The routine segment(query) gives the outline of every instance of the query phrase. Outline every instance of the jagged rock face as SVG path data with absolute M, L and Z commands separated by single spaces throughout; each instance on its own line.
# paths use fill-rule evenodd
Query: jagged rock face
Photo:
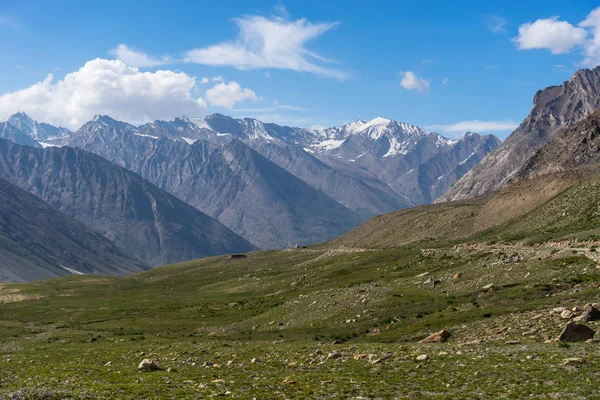
M 120 276 L 140 272 L 148 267 L 126 253 L 109 240 L 88 228 L 73 218 L 54 209 L 50 205 L 33 195 L 20 189 L 4 180 L 0 179 L 0 282 L 24 282 L 78 273 Z
M 39 123 L 22 112 L 12 115 L 7 122 L 14 126 L 35 140 L 39 140 L 56 139 L 70 135 L 71 133 L 68 129 L 60 127 L 56 127 L 46 123 Z
M 528 116 L 500 147 L 488 155 L 477 165 L 467 173 L 436 201 L 440 202 L 472 198 L 498 189 L 510 181 L 525 165 L 534 154 L 545 144 L 552 139 L 561 128 L 567 127 L 587 117 L 600 107 L 600 66 L 593 69 L 584 69 L 577 72 L 561 86 L 552 86 L 537 92 L 534 98 L 534 105 Z
M 73 217 L 112 241 L 129 253 L 151 266 L 156 266 L 213 255 L 250 251 L 254 247 L 217 221 L 146 181 L 136 174 L 109 162 L 104 159 L 86 151 L 64 147 L 60 148 L 36 149 L 0 139 L 0 177 L 48 202 L 51 206 Z
M 8 140 L 23 145 L 34 147 L 40 147 L 42 146 L 28 135 L 13 125 L 5 121 L 0 123 L 0 138 Z
M 191 145 L 183 141 L 176 141 L 162 137 L 156 139 L 147 134 L 140 135 L 137 131 L 118 130 L 116 122 L 91 121 L 73 135 L 70 145 L 92 151 L 137 173 L 186 202 L 216 218 L 235 232 L 250 240 L 255 245 L 262 248 L 279 248 L 319 242 L 332 238 L 358 225 L 362 221 L 353 211 L 325 195 L 254 151 L 239 140 L 233 140 L 229 144 L 220 146 L 204 141 L 199 141 Z
M 511 183 L 534 178 L 540 176 L 554 173 L 574 170 L 580 167 L 600 163 L 600 111 L 596 111 L 588 117 L 570 127 L 561 130 L 528 161 L 526 165 L 512 178 Z

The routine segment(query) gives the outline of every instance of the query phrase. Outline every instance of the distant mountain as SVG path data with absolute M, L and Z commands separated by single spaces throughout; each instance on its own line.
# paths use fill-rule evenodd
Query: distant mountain
M 213 255 L 254 250 L 253 246 L 218 222 L 131 172 L 89 152 L 65 147 L 40 149 L 20 145 L 0 139 L 0 177 L 48 202 L 51 206 L 73 217 L 114 242 L 123 249 L 149 265 L 156 266 Z
M 375 208 L 367 199 L 382 194 L 380 190 L 371 193 L 352 206 L 354 210 L 366 209 L 382 213 L 390 211 L 391 204 L 400 208 L 431 202 L 441 194 L 459 177 L 501 143 L 493 135 L 481 136 L 476 134 L 457 140 L 451 140 L 413 125 L 383 118 L 376 118 L 370 121 L 359 120 L 342 126 L 320 130 L 311 130 L 264 123 L 251 118 L 237 119 L 214 113 L 205 118 L 204 125 L 221 134 L 239 138 L 259 152 L 293 173 L 307 165 L 307 157 L 295 150 L 296 158 L 273 151 L 273 144 L 299 147 L 355 182 L 357 186 L 369 187 L 373 185 L 362 180 L 367 172 L 369 182 L 379 181 L 375 186 L 384 189 L 385 196 L 393 198 Z M 362 199 L 352 193 L 326 190 L 333 185 L 320 181 L 310 174 L 298 176 L 346 205 L 345 198 Z
M 499 145 L 499 140 L 493 136 L 470 134 L 459 140 L 451 140 L 406 123 L 379 118 L 369 121 L 360 120 L 340 127 L 318 130 L 282 126 L 250 118 L 238 119 L 214 113 L 203 119 L 182 117 L 169 121 L 156 121 L 138 127 L 103 116 L 97 116 L 72 135 L 66 135 L 52 143 L 40 141 L 43 145 L 66 145 L 86 149 L 133 171 L 220 221 L 258 246 L 267 248 L 314 243 L 340 234 L 372 216 L 430 202 L 442 193 L 471 167 Z M 266 180 L 268 165 L 254 153 L 248 153 L 242 143 L 284 170 L 277 169 L 277 178 L 295 185 Z M 264 228 L 264 219 L 279 218 L 281 213 L 290 219 L 269 231 Z M 296 187 L 306 196 L 318 198 L 316 203 L 302 197 L 294 199 L 291 195 Z M 279 205 L 265 209 L 267 202 Z M 305 183 L 314 188 L 316 193 L 304 187 Z M 268 202 L 257 199 L 275 196 Z M 314 208 L 315 203 L 324 207 Z
M 600 66 L 593 69 L 583 69 L 578 71 L 567 81 L 560 86 L 552 86 L 537 92 L 533 101 L 533 107 L 528 116 L 500 147 L 491 153 L 450 188 L 444 195 L 439 198 L 439 202 L 469 198 L 485 194 L 498 189 L 511 180 L 529 161 L 532 156 L 545 144 L 550 141 L 561 128 L 567 127 L 587 117 L 600 107 Z
M 41 145 L 27 134 L 8 122 L 9 121 L 0 122 L 0 138 L 8 140 L 23 145 L 34 147 L 42 147 Z
M 236 139 L 224 145 L 218 145 L 201 140 L 191 145 L 186 141 L 167 138 L 154 131 L 139 130 L 128 124 L 114 120 L 102 115 L 87 123 L 73 135 L 68 145 L 93 152 L 137 173 L 188 203 L 216 218 L 235 232 L 243 236 L 260 248 L 278 248 L 324 241 L 336 236 L 358 225 L 362 221 L 356 213 L 304 182 L 251 149 L 247 145 Z
M 91 231 L 85 226 L 71 217 L 59 212 L 35 196 L 20 189 L 4 180 L 0 179 L 0 282 L 23 282 L 72 274 L 93 274 L 119 276 L 140 272 L 148 268 L 133 257 L 125 253 L 112 242 L 95 232 Z
M 68 136 L 72 133 L 68 129 L 60 127 L 55 127 L 46 123 L 39 123 L 31 118 L 23 112 L 19 112 L 10 117 L 7 122 L 22 131 L 36 141 L 53 140 Z

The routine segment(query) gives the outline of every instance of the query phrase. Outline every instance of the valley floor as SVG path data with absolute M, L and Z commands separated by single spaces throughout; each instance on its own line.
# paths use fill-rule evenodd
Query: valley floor
M 307 249 L 250 253 L 246 258 L 215 257 L 156 269 L 128 278 L 77 276 L 34 282 L 26 285 L 3 285 L 0 290 L 0 396 L 13 399 L 106 398 L 187 398 L 380 399 L 595 398 L 600 377 L 600 343 L 544 343 L 557 337 L 568 321 L 555 309 L 579 307 L 600 301 L 600 271 L 593 260 L 596 246 L 586 241 L 543 246 L 518 243 L 449 245 L 436 248 L 358 249 L 318 246 Z M 452 335 L 447 343 L 421 344 L 417 341 L 444 328 Z M 137 365 L 145 358 L 155 361 L 159 371 L 140 372 Z M 597 331 L 597 321 L 587 324 Z

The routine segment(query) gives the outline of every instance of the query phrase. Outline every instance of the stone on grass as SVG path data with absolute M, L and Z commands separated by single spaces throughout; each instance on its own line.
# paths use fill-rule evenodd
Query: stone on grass
M 421 354 L 423 355 L 419 355 L 416 357 L 416 361 L 421 362 L 427 361 L 428 360 L 428 356 L 425 354 Z
M 584 364 L 586 363 L 586 359 L 582 357 L 570 357 L 572 358 L 567 358 L 563 360 L 563 364 L 567 365 L 568 364 Z
M 420 341 L 419 343 L 442 343 L 447 341 L 450 336 L 449 332 L 445 330 L 442 330 L 438 332 L 433 334 L 432 334 L 426 338 Z
M 153 360 L 149 359 L 145 359 L 140 362 L 140 363 L 138 367 L 139 370 L 143 372 L 156 371 L 160 369 L 156 363 Z
M 489 284 L 482 287 L 483 290 L 489 290 L 493 288 L 494 286 L 494 284 L 492 283 Z
M 574 317 L 574 313 L 570 310 L 566 309 L 567 310 L 563 310 L 560 315 L 562 319 L 570 319 Z
M 589 339 L 593 339 L 595 331 L 585 325 L 574 322 L 569 322 L 560 335 L 558 340 L 562 342 L 584 342 Z
M 582 315 L 581 314 L 582 320 L 582 322 L 588 322 L 600 320 L 600 310 L 599 310 L 591 305 L 587 305 L 589 306 L 586 306 L 584 311 Z

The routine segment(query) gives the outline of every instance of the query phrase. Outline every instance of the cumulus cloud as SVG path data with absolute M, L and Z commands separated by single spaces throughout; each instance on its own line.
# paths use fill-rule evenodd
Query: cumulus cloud
M 222 82 L 217 83 L 211 88 L 206 91 L 205 96 L 206 99 L 211 106 L 223 107 L 231 110 L 237 103 L 249 100 L 257 101 L 259 98 L 253 90 L 241 87 L 237 82 L 232 81 L 228 83 Z
M 521 50 L 538 49 L 547 49 L 553 54 L 564 54 L 569 52 L 576 46 L 583 44 L 586 39 L 587 33 L 585 29 L 576 27 L 565 21 L 560 21 L 557 16 L 547 19 L 540 19 L 532 23 L 530 22 L 523 24 L 519 27 L 519 35 L 513 40 Z
M 97 114 L 107 114 L 117 119 L 134 123 L 150 121 L 156 119 L 169 119 L 183 114 L 190 115 L 200 115 L 206 111 L 206 102 L 201 98 L 196 98 L 192 95 L 196 82 L 195 78 L 181 72 L 166 71 L 140 72 L 138 68 L 128 66 L 120 60 L 96 59 L 88 62 L 77 71 L 68 74 L 61 80 L 55 82 L 53 75 L 49 74 L 43 81 L 21 90 L 0 95 L 0 119 L 6 118 L 16 112 L 23 111 L 40 121 L 76 129 Z
M 579 24 L 581 27 L 588 28 L 591 34 L 591 38 L 586 42 L 584 46 L 585 57 L 583 64 L 587 66 L 595 66 L 600 64 L 600 6 L 592 11 L 584 21 Z
M 518 127 L 519 123 L 512 121 L 490 121 L 472 120 L 470 121 L 464 121 L 456 123 L 443 125 L 431 125 L 426 127 L 428 130 L 441 132 L 454 135 L 459 134 L 463 134 L 466 132 L 489 133 L 506 132 L 512 131 Z
M 417 76 L 411 71 L 400 72 L 402 79 L 400 83 L 402 87 L 409 91 L 414 90 L 419 92 L 424 93 L 428 92 L 430 87 L 430 82 L 424 79 Z
M 300 72 L 307 72 L 323 76 L 343 79 L 347 75 L 343 72 L 323 65 L 333 62 L 307 49 L 307 44 L 335 27 L 338 23 L 312 23 L 304 19 L 292 21 L 284 17 L 245 16 L 234 20 L 239 29 L 239 34 L 235 40 L 189 51 L 185 54 L 184 61 L 206 65 L 219 66 L 232 66 L 241 70 L 249 69 L 268 68 L 285 69 Z
M 574 48 L 582 51 L 584 58 L 581 63 L 584 66 L 592 67 L 600 64 L 600 7 L 597 7 L 589 13 L 586 19 L 575 26 L 566 21 L 561 21 L 556 17 L 546 19 L 542 19 L 524 24 L 519 27 L 519 35 L 513 39 L 513 40 L 521 50 L 535 49 L 545 49 L 550 50 L 552 54 L 565 54 L 571 52 Z
M 160 59 L 154 58 L 144 53 L 135 51 L 131 49 L 127 46 L 123 44 L 119 44 L 116 48 L 109 51 L 110 54 L 130 66 L 137 67 L 150 67 L 168 64 L 174 61 L 168 57 L 164 57 Z

